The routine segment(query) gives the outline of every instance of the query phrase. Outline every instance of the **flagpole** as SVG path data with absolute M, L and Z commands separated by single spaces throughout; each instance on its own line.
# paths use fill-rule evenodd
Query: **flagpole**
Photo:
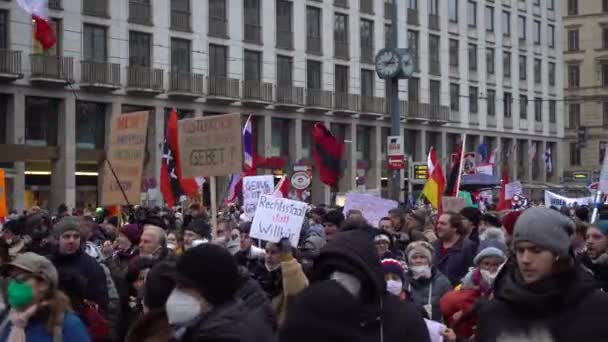
M 458 197 L 461 181 L 463 169 L 463 162 L 465 151 L 467 134 L 465 133 L 464 132 L 463 137 L 461 152 L 459 167 L 458 178 L 457 177 L 456 191 L 455 196 Z
M 216 177 L 211 175 L 210 180 L 210 184 L 211 206 L 211 211 L 212 215 L 211 220 L 212 226 L 213 236 L 217 236 L 217 192 L 216 185 L 217 187 Z
M 589 223 L 593 224 L 595 223 L 598 215 L 600 204 L 601 206 L 601 197 L 602 193 L 599 189 L 596 193 L 594 200 L 594 208 L 592 213 L 591 222 Z

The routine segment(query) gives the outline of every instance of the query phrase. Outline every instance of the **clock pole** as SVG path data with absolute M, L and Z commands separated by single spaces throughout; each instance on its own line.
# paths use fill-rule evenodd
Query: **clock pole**
M 391 136 L 402 136 L 399 104 L 399 78 L 397 77 L 386 78 L 386 85 L 389 92 L 389 97 L 390 105 L 387 107 L 390 109 L 391 121 Z M 389 192 L 392 199 L 399 201 L 401 192 L 403 185 L 401 179 L 401 170 L 392 170 L 392 184 L 389 184 L 390 190 Z M 393 11 L 392 16 L 392 23 L 391 27 L 392 31 L 391 36 L 390 48 L 394 49 L 398 49 L 398 38 L 397 5 L 396 0 L 392 0 L 392 7 Z

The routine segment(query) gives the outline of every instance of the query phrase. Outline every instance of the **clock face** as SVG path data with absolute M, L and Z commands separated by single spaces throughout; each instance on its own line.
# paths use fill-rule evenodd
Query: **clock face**
M 412 52 L 406 51 L 401 56 L 401 61 L 400 66 L 402 75 L 407 78 L 412 76 L 415 70 L 415 66 L 413 57 L 411 53 Z
M 377 54 L 376 59 L 376 71 L 380 78 L 390 78 L 396 76 L 400 70 L 400 58 L 396 51 L 389 49 L 383 49 Z

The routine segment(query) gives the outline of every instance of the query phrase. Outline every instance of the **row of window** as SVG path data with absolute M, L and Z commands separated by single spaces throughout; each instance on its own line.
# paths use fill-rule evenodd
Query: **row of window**
M 478 87 L 470 86 L 468 95 L 464 96 L 460 94 L 460 85 L 456 83 L 450 83 L 450 108 L 455 111 L 459 111 L 461 97 L 467 97 L 469 102 L 469 112 L 476 115 L 480 109 L 478 103 L 480 99 Z M 519 102 L 519 114 L 520 119 L 527 119 L 528 108 L 529 102 L 533 101 L 534 105 L 534 117 L 536 122 L 542 122 L 542 116 L 543 98 L 535 98 L 530 101 L 526 95 L 520 95 Z M 487 104 L 487 116 L 496 116 L 496 91 L 492 89 L 488 89 L 485 99 Z M 512 118 L 512 106 L 513 98 L 511 92 L 503 92 L 503 98 L 499 101 L 503 102 L 503 114 L 505 118 Z M 556 100 L 549 100 L 549 123 L 556 123 Z
M 570 146 L 570 166 L 582 166 L 582 146 L 580 146 L 578 142 L 571 142 L 569 148 Z M 608 141 L 599 141 L 598 157 L 599 165 L 602 165 L 608 145 Z
M 567 51 L 572 52 L 580 51 L 581 46 L 580 43 L 580 38 L 579 29 L 568 29 L 567 34 Z M 602 32 L 601 36 L 600 49 L 608 49 L 608 27 L 602 26 L 600 31 Z
M 567 15 L 578 15 L 582 13 L 579 13 L 579 0 L 568 0 L 567 5 Z M 608 12 L 608 0 L 594 0 L 597 1 L 601 1 L 601 9 L 604 13 Z M 587 3 L 593 1 L 591 0 L 581 0 Z
M 581 79 L 580 75 L 581 71 L 581 64 L 578 62 L 573 62 L 571 63 L 567 63 L 567 84 L 568 88 L 577 88 L 581 87 Z M 608 87 L 608 61 L 601 61 L 598 65 L 599 70 L 600 84 L 603 87 Z

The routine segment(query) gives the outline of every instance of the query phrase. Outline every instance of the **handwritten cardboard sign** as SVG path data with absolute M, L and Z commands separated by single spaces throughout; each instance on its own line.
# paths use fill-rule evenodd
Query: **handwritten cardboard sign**
M 513 182 L 507 183 L 505 187 L 505 199 L 512 199 L 514 195 L 519 195 L 523 194 L 523 187 L 520 181 L 515 181 Z
M 242 172 L 243 160 L 241 114 L 226 114 L 207 117 L 178 120 L 178 135 L 182 176 L 186 178 L 193 178 L 203 176 L 220 176 Z
M 372 194 L 363 193 L 349 192 L 346 196 L 345 206 L 343 211 L 346 213 L 351 210 L 360 210 L 367 221 L 375 227 L 377 227 L 381 218 L 388 216 L 389 211 L 398 207 L 398 203 L 396 201 L 385 199 L 371 195 Z
M 447 196 L 443 196 L 442 199 L 442 208 L 444 212 L 453 212 L 458 213 L 464 208 L 467 206 L 464 198 L 458 197 Z
M 264 175 L 262 176 L 254 176 L 244 177 L 243 182 L 243 198 L 244 212 L 248 220 L 252 220 L 257 207 L 258 202 L 261 195 L 271 195 L 274 191 L 274 177 L 271 175 Z
M 293 247 L 297 247 L 299 242 L 301 228 L 306 214 L 307 203 L 261 194 L 257 205 L 257 209 L 251 227 L 250 236 L 264 241 L 277 242 L 284 237 L 289 238 L 290 242 Z
M 119 115 L 113 116 L 110 132 L 110 139 L 106 159 L 103 170 L 102 180 L 101 203 L 103 206 L 114 205 L 127 205 L 121 189 L 125 192 L 130 204 L 137 204 L 140 200 L 141 184 L 145 154 L 149 112 L 143 111 L 141 112 L 127 113 Z M 116 178 L 109 167 L 110 163 L 114 170 Z M 116 179 L 117 177 L 120 182 L 120 186 Z

